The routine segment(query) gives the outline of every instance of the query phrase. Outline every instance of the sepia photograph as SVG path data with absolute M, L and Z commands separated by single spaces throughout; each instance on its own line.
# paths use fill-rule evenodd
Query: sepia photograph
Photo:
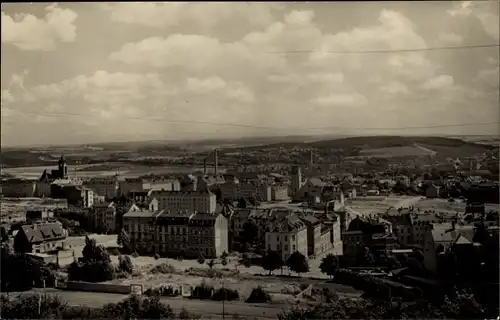
M 499 258 L 500 158 L 500 0 L 469 1 L 183 2 L 5 2 L 1 3 L 0 284 L 0 319 L 237 319 L 241 320 L 384 319 L 498 319 L 500 313 Z

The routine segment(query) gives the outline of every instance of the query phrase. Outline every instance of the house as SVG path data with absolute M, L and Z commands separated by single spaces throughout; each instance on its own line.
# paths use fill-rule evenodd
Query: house
M 439 267 L 439 255 L 443 254 L 455 244 L 471 245 L 474 234 L 473 228 L 467 227 L 461 228 L 454 223 L 441 223 L 439 224 L 434 224 L 432 229 L 428 229 L 425 235 L 423 248 L 424 262 L 424 267 L 430 272 L 435 275 L 437 274 Z
M 83 185 L 89 189 L 93 190 L 96 193 L 101 196 L 104 196 L 108 198 L 113 198 L 119 195 L 119 183 L 117 175 L 112 177 L 105 177 L 93 178 L 83 181 Z
M 266 249 L 270 251 L 276 251 L 281 255 L 283 260 L 285 260 L 294 252 L 299 252 L 308 257 L 307 230 L 306 224 L 302 222 L 298 216 L 294 214 L 290 214 L 283 219 L 273 222 L 269 232 L 266 233 L 265 237 Z
M 41 209 L 29 210 L 27 211 L 25 216 L 26 218 L 26 222 L 30 223 L 33 222 L 37 221 L 48 220 L 54 217 L 54 213 L 53 210 L 48 210 L 44 208 L 39 208 Z
M 193 256 L 201 254 L 205 257 L 212 258 L 220 257 L 224 252 L 229 253 L 228 240 L 228 220 L 221 214 L 197 213 L 189 220 L 188 229 L 188 255 Z
M 118 231 L 117 228 L 116 218 L 117 214 L 117 205 L 113 202 L 105 202 L 103 203 L 94 204 L 90 213 L 91 219 L 90 219 L 94 230 L 97 230 L 104 233 L 113 233 Z
M 141 251 L 152 253 L 155 248 L 152 244 L 155 242 L 156 218 L 163 213 L 163 210 L 155 210 L 145 209 L 133 204 L 127 213 L 123 215 L 123 228 L 129 235 L 133 246 L 137 247 Z
M 309 215 L 303 215 L 299 218 L 306 224 L 307 230 L 308 256 L 316 257 L 316 256 L 321 254 L 322 250 L 322 245 L 321 239 L 322 231 L 321 233 L 322 227 L 321 222 L 313 216 Z
M 271 200 L 274 201 L 282 201 L 287 200 L 289 199 L 288 192 L 289 186 L 285 184 L 276 184 L 272 186 L 271 187 Z
M 67 237 L 67 232 L 63 228 L 61 224 L 56 222 L 49 223 L 37 223 L 22 226 L 14 237 L 14 250 L 18 253 L 49 253 L 61 249 L 65 249 L 66 246 L 65 241 Z
M 440 187 L 435 185 L 436 184 L 430 184 L 425 190 L 425 196 L 428 198 L 437 198 L 439 197 L 439 193 Z

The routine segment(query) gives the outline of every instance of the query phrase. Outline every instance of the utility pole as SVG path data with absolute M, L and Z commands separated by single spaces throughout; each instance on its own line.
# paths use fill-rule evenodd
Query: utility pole
M 224 297 L 222 303 L 222 319 L 224 320 L 225 318 L 225 299 L 227 298 L 227 294 L 226 293 L 224 279 L 222 279 L 222 289 L 224 293 Z

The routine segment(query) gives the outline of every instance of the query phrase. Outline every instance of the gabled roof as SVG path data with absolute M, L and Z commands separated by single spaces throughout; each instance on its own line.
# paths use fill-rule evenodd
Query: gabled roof
M 148 210 L 140 207 L 134 204 L 129 210 L 123 217 L 130 218 L 154 218 L 158 216 L 162 213 L 163 213 L 163 210 L 153 211 Z
M 46 241 L 50 241 L 65 238 L 66 234 L 62 226 L 58 223 L 44 223 L 42 224 L 23 225 L 20 230 L 23 232 L 27 239 L 31 243 L 38 243 Z
M 271 232 L 283 232 L 287 233 L 299 231 L 300 230 L 306 228 L 306 225 L 301 221 L 299 217 L 293 214 L 292 214 L 279 221 L 273 223 L 271 227 Z
M 311 178 L 307 181 L 314 186 L 321 187 L 325 186 L 327 184 L 325 183 L 320 179 L 318 178 Z

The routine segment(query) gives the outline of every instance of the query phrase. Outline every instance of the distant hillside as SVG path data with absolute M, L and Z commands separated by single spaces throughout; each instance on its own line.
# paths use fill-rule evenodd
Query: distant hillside
M 495 149 L 495 146 L 485 145 L 465 141 L 460 139 L 441 137 L 416 137 L 394 136 L 368 136 L 366 137 L 352 137 L 317 141 L 308 143 L 298 142 L 276 143 L 256 147 L 240 148 L 233 148 L 243 151 L 247 151 L 277 148 L 281 148 L 290 149 L 295 147 L 300 148 L 311 148 L 323 150 L 343 150 L 350 154 L 355 149 L 358 156 L 369 156 L 372 154 L 381 154 L 389 152 L 395 152 L 394 156 L 415 155 L 423 155 L 437 153 L 438 155 L 451 157 L 460 156 L 468 156 L 484 152 Z M 385 156 L 392 156 L 386 154 Z

